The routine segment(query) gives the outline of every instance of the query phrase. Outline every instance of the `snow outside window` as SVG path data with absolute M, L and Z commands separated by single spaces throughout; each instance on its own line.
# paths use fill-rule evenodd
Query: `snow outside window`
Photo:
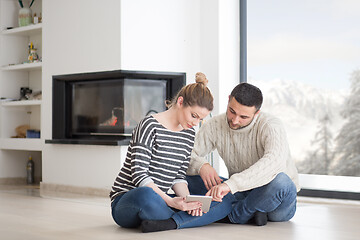
M 360 33 L 358 29 L 360 22 L 360 1 L 340 0 L 295 1 L 281 0 L 252 0 L 247 2 L 247 32 L 248 82 L 257 86 L 263 91 L 264 99 L 262 110 L 277 116 L 284 122 L 293 158 L 301 174 L 313 174 L 300 176 L 301 184 L 306 188 L 330 190 L 360 192 Z M 328 176 L 343 176 L 334 181 Z M 328 175 L 323 178 L 313 175 Z

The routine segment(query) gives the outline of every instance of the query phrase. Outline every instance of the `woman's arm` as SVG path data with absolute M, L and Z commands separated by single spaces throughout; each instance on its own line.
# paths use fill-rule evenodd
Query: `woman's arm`
M 179 182 L 179 183 L 174 184 L 172 188 L 176 195 L 177 196 L 181 197 L 185 197 L 190 194 L 188 189 L 188 185 L 187 184 L 183 182 Z
M 179 183 L 174 184 L 172 188 L 176 195 L 185 199 L 186 196 L 190 194 L 189 191 L 188 186 L 187 184 L 183 182 L 179 182 Z M 186 211 L 189 212 L 187 213 L 193 216 L 202 216 L 201 204 L 200 207 L 196 209 Z
M 176 197 L 172 198 L 165 193 L 161 190 L 152 182 L 151 182 L 146 185 L 146 186 L 151 188 L 165 201 L 168 206 L 182 211 L 187 211 L 191 210 L 198 209 L 201 207 L 201 203 L 199 202 L 185 202 L 185 196 L 183 197 Z

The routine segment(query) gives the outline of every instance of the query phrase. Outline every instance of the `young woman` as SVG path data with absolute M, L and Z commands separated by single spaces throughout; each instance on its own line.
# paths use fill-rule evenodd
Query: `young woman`
M 203 73 L 196 73 L 196 83 L 190 84 L 182 88 L 171 103 L 168 110 L 145 118 L 134 129 L 125 162 L 115 181 L 110 194 L 113 220 L 120 226 L 130 228 L 141 226 L 143 232 L 156 231 L 205 225 L 223 218 L 231 211 L 231 203 L 225 200 L 221 203 L 214 203 L 209 212 L 203 215 L 201 209 L 201 202 L 185 202 L 185 198 L 189 193 L 186 180 L 186 172 L 189 164 L 190 156 L 194 144 L 195 134 L 194 127 L 213 110 L 213 97 L 206 85 L 208 81 Z M 175 196 L 166 194 L 170 188 L 175 192 Z M 216 211 L 216 204 L 225 206 Z M 146 221 L 149 220 L 166 220 L 167 221 Z

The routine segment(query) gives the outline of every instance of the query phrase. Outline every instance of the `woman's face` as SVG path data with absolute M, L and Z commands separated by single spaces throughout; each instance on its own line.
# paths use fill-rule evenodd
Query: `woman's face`
M 187 106 L 185 107 L 183 106 L 181 96 L 178 100 L 178 119 L 180 124 L 184 129 L 188 129 L 198 125 L 200 121 L 204 119 L 210 112 L 207 108 L 203 107 L 195 106 Z

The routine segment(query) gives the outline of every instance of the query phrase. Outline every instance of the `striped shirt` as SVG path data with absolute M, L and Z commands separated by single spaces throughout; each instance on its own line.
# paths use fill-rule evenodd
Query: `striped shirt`
M 153 181 L 162 191 L 167 192 L 175 183 L 186 182 L 185 177 L 189 164 L 191 152 L 194 144 L 195 134 L 195 130 L 192 128 L 176 132 L 167 129 L 162 125 L 152 116 L 148 116 L 141 121 L 135 128 L 132 134 L 132 138 L 129 145 L 125 161 L 113 185 L 110 194 L 111 201 L 113 201 L 118 195 L 139 187 L 145 186 Z

